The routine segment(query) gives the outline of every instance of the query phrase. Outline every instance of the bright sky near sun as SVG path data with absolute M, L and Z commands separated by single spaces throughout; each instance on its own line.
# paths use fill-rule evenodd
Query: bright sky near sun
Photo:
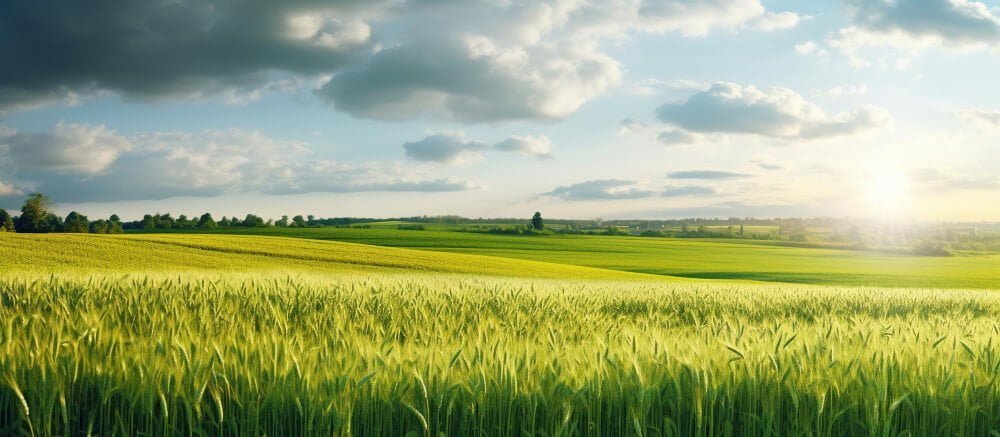
M 145 1 L 123 0 L 102 2 L 8 0 L 0 5 L 0 207 L 16 209 L 27 192 L 49 193 L 63 214 L 73 208 L 95 217 L 117 212 L 127 219 L 148 212 L 341 216 L 396 216 L 454 214 L 476 217 L 526 217 L 538 209 L 550 217 L 621 218 L 826 216 L 905 217 L 934 220 L 1000 220 L 1000 91 L 993 85 L 1000 74 L 1000 2 L 964 0 L 761 1 L 757 0 L 463 1 Z

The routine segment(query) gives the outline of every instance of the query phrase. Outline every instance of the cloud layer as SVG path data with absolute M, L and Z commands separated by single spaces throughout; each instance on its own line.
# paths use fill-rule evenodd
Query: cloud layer
M 624 179 L 597 179 L 559 187 L 542 195 L 549 196 L 571 201 L 618 200 L 641 199 L 659 197 L 694 197 L 703 196 L 714 197 L 718 192 L 714 187 L 703 185 L 668 185 L 659 190 L 647 188 L 640 181 Z
M 0 110 L 47 103 L 105 90 L 120 93 L 129 98 L 148 99 L 201 96 L 208 94 L 245 93 L 258 89 L 271 81 L 274 71 L 306 76 L 327 73 L 347 64 L 371 47 L 371 31 L 366 19 L 384 7 L 377 2 L 295 0 L 278 2 L 263 0 L 238 1 L 107 1 L 82 3 L 70 0 L 43 2 L 13 0 L 0 3 L 0 58 L 7 67 L 0 70 Z
M 102 125 L 94 126 L 79 124 L 67 124 L 60 122 L 51 133 L 19 134 L 13 130 L 0 136 L 0 155 L 6 155 L 10 164 L 17 168 L 26 168 L 63 174 L 68 173 L 95 174 L 106 170 L 121 154 L 130 151 L 132 146 L 129 141 Z
M 964 119 L 989 128 L 1000 128 L 1000 111 L 992 110 L 970 109 L 962 110 L 957 113 Z
M 495 150 L 518 153 L 543 159 L 552 158 L 552 144 L 550 139 L 543 135 L 533 136 L 529 135 L 527 136 L 513 135 L 493 146 Z
M 758 0 L 618 0 L 606 2 L 580 2 L 563 0 L 491 2 L 438 2 L 373 0 L 201 1 L 111 0 L 85 4 L 70 0 L 39 2 L 14 0 L 0 3 L 0 58 L 7 67 L 0 70 L 0 111 L 78 100 L 92 94 L 111 92 L 132 100 L 214 98 L 239 101 L 256 99 L 264 91 L 325 82 L 316 93 L 337 108 L 355 116 L 389 120 L 430 118 L 472 123 L 511 120 L 549 120 L 565 118 L 587 102 L 620 83 L 624 68 L 604 50 L 604 44 L 633 34 L 674 32 L 696 38 L 717 30 L 775 30 L 795 26 L 801 18 L 795 13 L 767 11 Z
M 704 180 L 737 179 L 749 177 L 750 175 L 736 172 L 715 170 L 687 170 L 667 173 L 667 178 L 678 179 L 700 179 Z
M 403 147 L 408 158 L 418 161 L 426 161 L 444 163 L 460 163 L 482 158 L 482 152 L 490 150 L 517 153 L 542 159 L 552 158 L 552 145 L 550 139 L 544 135 L 534 136 L 527 136 L 513 135 L 491 146 L 484 142 L 467 138 L 463 132 L 446 132 L 428 136 L 420 140 L 404 143 Z
M 403 147 L 407 157 L 418 161 L 428 161 L 448 163 L 454 163 L 470 159 L 475 156 L 481 151 L 489 148 L 486 144 L 479 141 L 466 139 L 464 134 L 444 133 L 429 136 L 417 141 L 404 143 Z
M 878 66 L 900 70 L 910 66 L 910 56 L 921 50 L 929 48 L 940 48 L 953 51 L 966 52 L 987 48 L 1000 49 L 1000 10 L 984 2 L 973 0 L 844 0 L 850 24 L 829 34 L 823 46 L 814 41 L 806 41 L 795 46 L 796 52 L 802 55 L 827 56 L 832 48 L 845 56 L 850 66 L 859 69 Z M 898 56 L 895 60 L 888 59 L 876 49 L 894 49 Z
M 544 195 L 572 201 L 639 199 L 657 196 L 656 191 L 644 189 L 637 186 L 637 181 L 616 179 L 599 179 L 558 187 Z
M 216 196 L 227 193 L 254 192 L 269 194 L 297 194 L 313 192 L 352 192 L 385 191 L 440 192 L 474 189 L 475 185 L 467 181 L 437 177 L 429 178 L 406 172 L 394 163 L 348 163 L 314 158 L 306 144 L 272 139 L 260 133 L 239 130 L 209 131 L 199 133 L 161 132 L 124 137 L 101 126 L 60 124 L 50 133 L 14 133 L 0 139 L 0 180 L 5 181 L 3 195 L 15 195 L 30 191 L 42 191 L 61 202 L 111 201 L 159 199 L 182 196 Z

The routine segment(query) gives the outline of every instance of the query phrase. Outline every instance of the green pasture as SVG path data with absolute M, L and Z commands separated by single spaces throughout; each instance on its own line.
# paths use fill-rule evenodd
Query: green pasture
M 888 276 L 885 262 L 974 261 L 990 258 L 915 258 L 713 241 L 596 237 L 510 237 L 456 232 L 326 229 L 282 233 L 286 235 L 369 238 L 435 250 L 418 250 L 303 238 L 219 234 L 45 235 L 0 234 L 0 435 L 538 435 L 561 436 L 584 435 L 988 435 L 1000 432 L 1000 350 L 995 339 L 1000 329 L 1000 295 L 992 290 L 923 289 L 691 280 L 626 272 L 652 253 L 671 257 L 676 264 L 712 263 L 712 252 L 738 262 L 715 271 L 741 271 L 740 263 L 780 265 L 793 273 L 796 259 L 856 268 L 862 260 L 879 259 L 882 277 L 903 278 L 902 269 Z M 944 283 L 947 274 L 921 273 Z
M 506 259 L 498 257 L 424 251 L 340 242 L 256 236 L 188 234 L 107 235 L 87 234 L 24 234 L 0 233 L 0 271 L 7 273 L 30 272 L 37 274 L 71 272 L 140 273 L 210 271 L 225 271 L 255 273 L 311 272 L 320 273 L 399 273 L 403 272 L 456 273 L 542 278 L 633 279 L 644 276 L 624 272 L 553 263 Z
M 615 236 L 560 235 L 518 236 L 428 229 L 423 231 L 387 229 L 328 228 L 234 228 L 210 231 L 215 234 L 264 235 L 320 240 L 331 240 L 442 252 L 484 255 L 649 274 L 691 278 L 748 280 L 776 282 L 868 286 L 955 288 L 1000 288 L 1000 255 L 940 257 L 925 257 L 850 250 L 794 247 L 782 242 L 746 240 L 713 240 Z

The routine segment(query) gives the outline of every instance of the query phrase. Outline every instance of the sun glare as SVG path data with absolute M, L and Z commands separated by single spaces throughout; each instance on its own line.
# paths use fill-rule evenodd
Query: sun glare
M 896 169 L 884 169 L 873 173 L 868 185 L 868 196 L 874 210 L 880 215 L 897 215 L 902 213 L 906 202 L 907 192 L 907 179 L 904 173 Z

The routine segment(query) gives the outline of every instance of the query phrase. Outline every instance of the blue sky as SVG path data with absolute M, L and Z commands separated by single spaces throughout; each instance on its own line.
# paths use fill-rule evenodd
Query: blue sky
M 407 216 L 411 215 L 526 216 L 536 210 L 558 217 L 825 216 L 888 216 L 935 220 L 1000 220 L 1000 207 L 988 202 L 1000 193 L 1000 103 L 993 83 L 1000 68 L 1000 3 L 959 0 L 863 0 L 808 2 L 743 0 L 510 1 L 367 2 L 299 0 L 275 4 L 263 1 L 104 1 L 89 7 L 70 2 L 14 1 L 0 7 L 0 53 L 9 67 L 0 72 L 0 207 L 15 209 L 27 192 L 50 193 L 63 213 L 75 208 L 96 217 L 114 212 L 129 218 L 151 211 L 229 215 Z

